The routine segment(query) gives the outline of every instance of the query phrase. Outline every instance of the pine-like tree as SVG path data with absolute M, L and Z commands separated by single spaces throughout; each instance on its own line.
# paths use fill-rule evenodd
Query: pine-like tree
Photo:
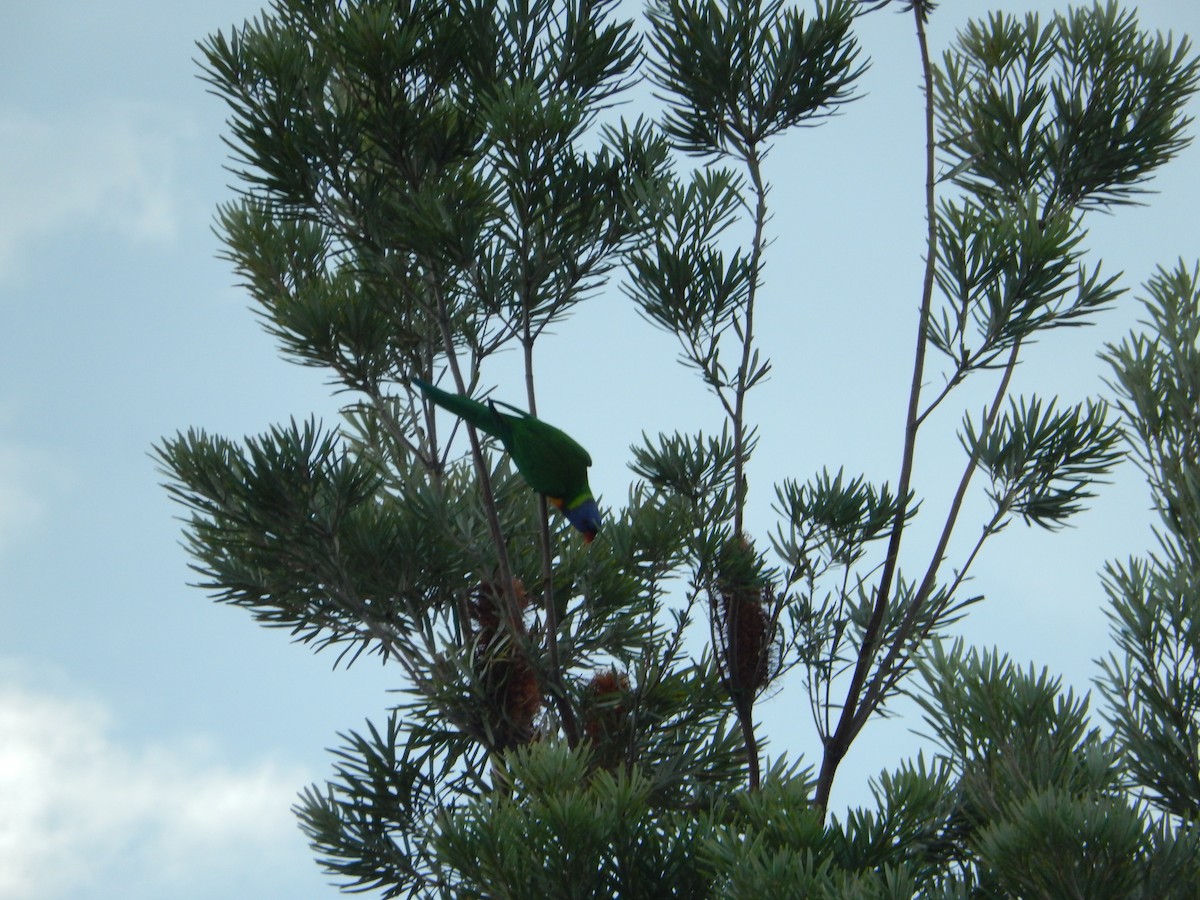
M 298 812 L 323 865 L 348 887 L 386 896 L 529 897 L 1168 896 L 1174 885 L 1197 883 L 1195 840 L 1188 828 L 1155 822 L 1129 797 L 1127 775 L 1168 813 L 1196 809 L 1195 696 L 1160 692 L 1163 645 L 1136 630 L 1135 600 L 1117 600 L 1121 658 L 1109 663 L 1117 744 L 1087 726 L 1086 703 L 1002 658 L 944 649 L 937 639 L 976 600 L 962 585 L 983 544 L 1016 517 L 1047 529 L 1061 527 L 1121 455 L 1121 432 L 1104 405 L 1010 396 L 1011 377 L 1025 347 L 1058 328 L 1090 321 L 1122 292 L 1084 262 L 1085 216 L 1134 201 L 1147 179 L 1186 144 L 1184 109 L 1199 75 L 1188 45 L 1140 32 L 1133 17 L 1111 3 L 1042 20 L 999 13 L 968 25 L 936 66 L 926 39 L 929 0 L 893 3 L 914 22 L 925 87 L 926 261 L 897 477 L 893 487 L 837 470 L 774 487 L 779 523 L 773 534 L 750 534 L 745 512 L 756 441 L 751 392 L 771 370 L 755 321 L 771 240 L 765 159 L 784 133 L 819 122 L 853 98 L 863 66 L 854 20 L 888 4 L 829 0 L 808 13 L 778 1 L 655 0 L 642 38 L 612 0 L 275 0 L 269 12 L 202 43 L 204 77 L 228 107 L 241 195 L 218 213 L 232 264 L 287 357 L 330 373 L 349 398 L 337 427 L 292 422 L 240 443 L 196 430 L 161 442 L 169 491 L 191 512 L 185 534 L 205 588 L 300 641 L 394 664 L 409 697 L 383 724 L 348 733 L 333 779 L 303 793 Z M 658 435 L 631 449 L 637 480 L 598 538 L 587 546 L 535 495 L 488 437 L 437 414 L 413 381 L 439 382 L 458 393 L 483 394 L 496 353 L 516 347 L 524 364 L 524 405 L 537 414 L 536 352 L 551 327 L 623 271 L 626 296 L 676 339 L 726 426 L 720 434 Z M 825 816 L 840 762 L 866 723 L 921 670 L 937 758 L 904 765 L 876 782 L 876 809 Z M 932 554 L 902 540 L 919 506 L 913 476 L 919 438 L 963 383 L 991 380 L 992 400 L 958 434 L 967 453 Z M 824 756 L 815 771 L 780 758 L 764 770 L 754 703 L 785 671 L 798 668 Z M 1142 447 L 1184 556 L 1199 533 L 1194 478 L 1169 466 L 1195 457 L 1195 436 L 1148 430 Z M 978 472 L 993 507 L 964 559 L 947 560 L 965 498 Z M 1109 572 L 1115 598 L 1173 590 L 1178 569 L 1131 566 Z M 648 78 L 665 106 L 657 122 L 615 120 L 612 106 L 637 79 Z M 1167 387 L 1119 366 L 1131 421 Z M 1196 413 L 1196 394 L 1178 385 L 1179 411 Z

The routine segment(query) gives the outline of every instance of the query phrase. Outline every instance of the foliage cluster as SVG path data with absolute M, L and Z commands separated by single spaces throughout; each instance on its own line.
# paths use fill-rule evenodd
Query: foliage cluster
M 348 888 L 394 896 L 563 897 L 1173 897 L 1200 882 L 1199 769 L 1200 367 L 1197 272 L 1163 270 L 1149 286 L 1151 331 L 1108 349 L 1120 408 L 1013 394 L 1012 375 L 1030 342 L 1093 321 L 1123 290 L 1086 260 L 1086 216 L 1136 201 L 1152 174 L 1187 145 L 1185 107 L 1200 73 L 1187 41 L 1147 35 L 1113 2 L 1040 19 L 998 13 L 969 23 L 936 65 L 926 42 L 933 2 L 824 2 L 803 13 L 779 1 L 655 0 L 640 35 L 613 0 L 354 0 L 277 0 L 259 18 L 202 42 L 204 79 L 226 103 L 240 194 L 217 214 L 228 257 L 287 358 L 328 371 L 348 399 L 339 426 L 292 422 L 240 443 L 195 429 L 156 448 L 171 494 L 190 511 L 186 541 L 206 590 L 348 663 L 371 653 L 400 668 L 407 697 L 383 725 L 345 734 L 329 784 L 308 788 L 296 809 L 324 867 Z M 777 526 L 753 536 L 744 517 L 757 434 L 749 398 L 772 368 L 755 323 L 770 237 L 768 156 L 784 135 L 824 120 L 856 96 L 867 63 L 853 33 L 857 17 L 891 5 L 913 19 L 924 80 L 927 232 L 911 376 L 895 484 L 832 469 L 773 485 Z M 636 481 L 594 545 L 576 542 L 482 435 L 441 418 L 411 385 L 414 377 L 478 395 L 499 350 L 520 351 L 527 409 L 537 414 L 536 350 L 549 328 L 623 272 L 623 289 L 648 322 L 672 335 L 724 419 L 720 433 L 649 435 L 629 452 Z M 1016 519 L 1053 531 L 1075 516 L 1122 455 L 1128 434 L 1165 516 L 1160 554 L 1108 569 L 1116 646 L 1100 681 L 1113 734 L 1091 726 L 1087 705 L 1048 675 L 941 640 L 973 601 L 963 584 L 984 543 Z M 938 751 L 875 779 L 876 808 L 826 815 L 837 768 L 868 721 L 904 690 L 917 693 Z M 912 476 L 919 442 L 966 381 L 989 384 L 992 399 L 957 428 L 965 459 L 947 509 L 927 509 Z M 806 693 L 824 754 L 811 769 L 779 758 L 764 768 L 754 704 L 793 670 Z M 639 78 L 649 79 L 664 107 L 658 120 L 612 121 L 611 109 Z M 947 558 L 972 486 L 992 504 L 964 558 Z M 936 518 L 932 551 L 904 540 L 916 515 Z

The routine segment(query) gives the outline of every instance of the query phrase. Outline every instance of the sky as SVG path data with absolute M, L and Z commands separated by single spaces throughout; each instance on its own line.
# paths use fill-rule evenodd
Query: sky
M 369 661 L 344 670 L 193 588 L 178 519 L 149 454 L 156 440 L 192 426 L 238 438 L 314 413 L 332 422 L 338 403 L 320 373 L 284 362 L 248 307 L 212 231 L 214 207 L 229 196 L 222 104 L 197 80 L 195 41 L 256 14 L 251 0 L 22 3 L 0 0 L 0 692 L 0 900 L 257 897 L 319 900 L 337 895 L 313 860 L 290 809 L 302 787 L 328 778 L 338 734 L 384 718 L 400 675 Z M 919 69 L 910 19 L 884 11 L 860 22 L 859 37 L 872 62 L 858 101 L 823 126 L 785 138 L 767 161 L 774 213 L 758 324 L 774 374 L 749 400 L 763 437 L 751 471 L 750 529 L 763 543 L 773 524 L 771 483 L 839 466 L 895 483 L 920 284 L 922 235 Z M 1069 687 L 1086 692 L 1110 646 L 1099 573 L 1105 563 L 1153 548 L 1148 497 L 1139 471 L 1125 464 L 1074 527 L 1052 535 L 1014 525 L 987 547 L 971 586 L 988 596 L 956 631 L 966 640 L 1060 674 Z M 588 304 L 539 349 L 540 412 L 590 448 L 594 489 L 619 503 L 630 487 L 629 448 L 645 432 L 720 428 L 717 403 L 677 361 L 673 340 L 643 322 L 615 286 Z M 1087 246 L 1131 291 L 1098 327 L 1055 334 L 1035 346 L 1015 385 L 1075 402 L 1105 392 L 1097 349 L 1136 325 L 1141 284 L 1161 265 L 1200 258 L 1194 215 L 1200 204 L 1200 148 L 1192 147 L 1160 173 L 1145 206 L 1091 219 Z M 832 808 L 868 801 L 867 778 L 924 747 L 912 715 L 868 726 L 842 769 Z M 931 526 L 948 498 L 947 474 L 961 469 L 957 406 L 932 421 L 915 470 Z M 818 759 L 803 690 L 793 683 L 760 707 L 770 753 Z M 944 2 L 934 17 L 930 39 L 938 55 L 970 13 L 990 9 L 1050 11 L 1061 4 L 1014 0 L 989 4 Z M 1158 0 L 1139 4 L 1145 28 L 1200 35 L 1200 5 Z M 519 395 L 511 359 L 489 374 L 499 396 Z M 965 541 L 985 510 L 977 500 L 967 505 Z M 984 394 L 964 393 L 959 402 L 978 409 Z M 933 537 L 917 528 L 914 553 Z

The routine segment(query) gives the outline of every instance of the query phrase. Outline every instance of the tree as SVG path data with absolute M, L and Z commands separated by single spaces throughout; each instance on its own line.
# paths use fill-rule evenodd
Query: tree
M 1194 823 L 1200 815 L 1200 345 L 1200 269 L 1188 270 L 1181 261 L 1173 270 L 1161 269 L 1147 286 L 1148 331 L 1132 334 L 1118 345 L 1108 345 L 1105 356 L 1111 365 L 1135 458 L 1146 474 L 1164 527 L 1158 534 L 1160 553 L 1106 567 L 1106 582 L 1115 642 L 1120 653 L 1104 660 L 1100 688 L 1111 706 L 1110 724 L 1129 758 L 1129 781 L 1158 810 Z
M 381 725 L 346 734 L 330 784 L 305 791 L 297 811 L 325 867 L 351 887 L 396 896 L 901 896 L 1114 888 L 1119 878 L 1087 882 L 1106 860 L 1161 888 L 1195 864 L 1191 832 L 1160 831 L 1126 799 L 1116 750 L 1086 726 L 1086 705 L 998 657 L 940 650 L 939 639 L 973 601 L 962 585 L 983 544 L 1017 518 L 1052 531 L 1078 512 L 1121 455 L 1121 432 L 1104 405 L 1009 395 L 1023 347 L 1059 328 L 1087 323 L 1121 294 L 1117 281 L 1084 264 L 1085 216 L 1135 201 L 1148 178 L 1186 144 L 1184 107 L 1200 72 L 1187 42 L 1148 36 L 1113 3 L 1041 20 L 996 14 L 967 26 L 935 67 L 924 32 L 933 2 L 897 3 L 914 21 L 925 83 L 927 249 L 896 486 L 837 470 L 775 485 L 779 528 L 768 536 L 748 534 L 744 513 L 756 436 L 749 395 L 771 370 L 754 323 L 771 228 L 764 160 L 782 134 L 823 120 L 853 97 L 864 63 L 852 31 L 856 16 L 890 4 L 832 0 L 803 13 L 774 0 L 737 4 L 660 0 L 649 7 L 644 41 L 611 0 L 456 2 L 278 0 L 257 20 L 202 42 L 204 78 L 227 103 L 242 194 L 217 215 L 229 257 L 287 357 L 326 370 L 349 396 L 339 427 L 291 422 L 241 444 L 196 430 L 163 441 L 157 451 L 173 496 L 191 511 L 186 540 L 208 591 L 350 664 L 367 652 L 399 667 L 409 698 Z M 451 428 L 413 388 L 413 378 L 478 395 L 497 351 L 519 348 L 528 410 L 537 415 L 536 351 L 550 328 L 623 269 L 625 291 L 648 321 L 672 334 L 726 420 L 721 434 L 658 435 L 631 449 L 635 484 L 594 545 L 583 546 L 474 428 Z M 938 756 L 880 776 L 877 810 L 826 821 L 829 793 L 843 757 L 866 723 L 903 691 L 920 664 Z M 912 478 L 919 440 L 965 382 L 992 379 L 993 400 L 958 429 L 966 458 L 934 552 L 924 559 L 902 541 L 920 505 Z M 763 772 L 754 702 L 792 668 L 802 675 L 825 752 L 816 773 L 779 758 Z M 976 472 L 987 477 L 992 510 L 964 560 L 945 560 Z M 611 106 L 640 77 L 649 78 L 665 105 L 659 122 L 616 120 Z M 1043 881 L 1020 880 L 1029 840 L 1058 828 L 1045 853 L 1077 851 L 1074 866 L 1050 865 Z M 1030 711 L 1016 731 L 1011 710 Z

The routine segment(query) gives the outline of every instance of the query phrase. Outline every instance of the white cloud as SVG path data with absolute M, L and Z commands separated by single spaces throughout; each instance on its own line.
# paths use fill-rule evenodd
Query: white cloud
M 219 762 L 210 747 L 182 741 L 133 748 L 115 739 L 112 716 L 98 701 L 33 690 L 7 679 L 0 686 L 0 900 L 71 897 L 221 896 L 215 885 L 243 884 L 251 877 L 284 880 L 283 873 L 305 863 L 303 843 L 290 808 L 306 778 L 304 772 L 267 761 L 230 765 Z
M 100 233 L 114 232 L 135 241 L 167 240 L 174 236 L 179 218 L 176 161 L 189 130 L 178 116 L 145 105 L 113 105 L 72 116 L 51 118 L 9 108 L 0 110 L 0 216 L 0 278 L 21 270 L 21 259 L 31 242 L 65 230 L 82 229 Z

